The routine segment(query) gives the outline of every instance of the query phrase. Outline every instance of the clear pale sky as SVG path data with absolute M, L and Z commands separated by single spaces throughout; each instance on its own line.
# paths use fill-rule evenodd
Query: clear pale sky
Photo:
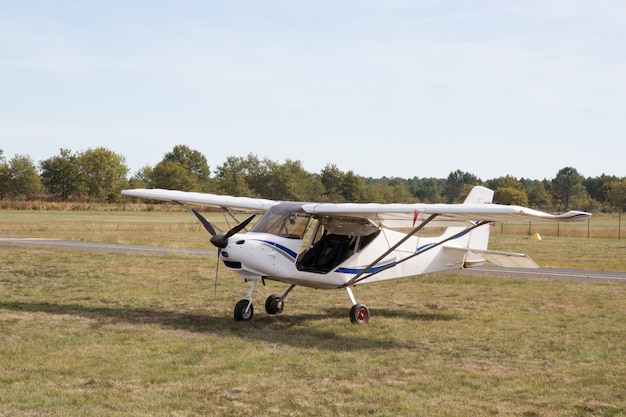
M 230 156 L 246 156 L 251 153 L 277 161 L 300 160 L 307 171 L 318 172 L 329 163 L 366 177 L 445 177 L 457 168 L 486 179 L 509 175 L 534 179 L 553 178 L 561 167 L 572 166 L 585 176 L 611 175 L 626 176 L 626 3 L 622 0 L 510 0 L 264 1 L 146 0 L 102 1 L 0 0 L 0 146 L 6 158 L 28 154 L 35 163 L 59 154 L 59 148 L 81 151 L 102 146 L 125 156 L 132 174 L 145 165 L 155 165 L 175 146 L 182 143 L 204 154 L 213 170 Z

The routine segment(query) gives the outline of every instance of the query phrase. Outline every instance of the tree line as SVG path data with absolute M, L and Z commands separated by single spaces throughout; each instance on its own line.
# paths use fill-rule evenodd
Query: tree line
M 103 147 L 77 152 L 61 148 L 59 154 L 35 164 L 28 155 L 16 155 L 8 160 L 0 149 L 0 200 L 30 200 L 34 199 L 112 201 L 120 201 L 122 197 L 120 191 L 126 188 L 160 188 L 264 198 L 289 201 L 374 202 L 384 203 L 393 202 L 453 203 L 462 201 L 473 186 L 483 185 L 495 190 L 494 201 L 503 204 L 514 204 L 552 211 L 560 211 L 574 209 L 589 211 L 622 211 L 626 206 L 626 179 L 604 174 L 598 177 L 585 177 L 572 167 L 565 167 L 559 170 L 552 179 L 519 179 L 509 175 L 484 181 L 470 173 L 459 170 L 451 172 L 447 178 L 422 177 L 404 178 L 367 178 L 350 171 L 343 171 L 330 162 L 318 173 L 307 172 L 300 161 L 289 159 L 279 162 L 251 154 L 244 156 L 230 156 L 212 172 L 203 153 L 183 145 L 177 145 L 154 166 L 145 166 L 130 177 L 125 157 Z

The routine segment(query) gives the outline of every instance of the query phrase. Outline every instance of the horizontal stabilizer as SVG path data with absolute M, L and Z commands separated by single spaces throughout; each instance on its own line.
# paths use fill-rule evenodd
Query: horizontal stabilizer
M 520 253 L 507 252 L 487 250 L 480 250 L 445 246 L 445 249 L 463 251 L 468 253 L 467 259 L 472 261 L 466 263 L 469 268 L 474 264 L 478 264 L 477 258 L 481 258 L 498 266 L 512 268 L 519 268 L 536 269 L 540 267 L 527 255 Z

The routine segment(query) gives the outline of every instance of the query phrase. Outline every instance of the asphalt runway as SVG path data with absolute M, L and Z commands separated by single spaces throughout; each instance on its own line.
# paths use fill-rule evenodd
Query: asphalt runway
M 0 246 L 15 246 L 30 247 L 47 248 L 63 250 L 79 250 L 99 252 L 106 252 L 165 256 L 175 254 L 182 254 L 196 256 L 215 256 L 217 252 L 212 249 L 203 249 L 183 248 L 163 247 L 143 245 L 117 244 L 93 242 L 55 239 L 8 236 L 0 236 Z
M 117 244 L 55 239 L 10 236 L 0 236 L 0 246 L 13 246 L 47 248 L 62 250 L 78 250 L 100 252 L 106 252 L 163 256 L 178 254 L 194 256 L 215 256 L 217 252 L 213 249 L 178 248 L 141 245 Z M 489 265 L 462 270 L 462 274 L 512 278 L 549 279 L 570 280 L 584 282 L 617 282 L 626 283 L 626 272 L 621 272 L 556 268 L 522 269 L 512 268 L 505 268 Z

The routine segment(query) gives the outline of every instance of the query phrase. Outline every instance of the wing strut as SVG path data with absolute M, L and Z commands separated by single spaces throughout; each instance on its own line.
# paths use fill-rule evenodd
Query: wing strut
M 415 229 L 398 243 L 388 250 L 380 257 L 366 268 L 345 284 L 342 286 L 344 287 L 355 284 L 371 277 L 376 274 L 388 269 L 415 257 L 458 237 L 470 232 L 476 228 L 484 225 L 490 223 L 489 221 L 481 221 L 441 241 L 426 247 L 405 258 L 400 260 L 395 263 L 383 268 L 381 268 L 363 277 L 363 275 L 390 253 L 394 250 L 409 237 L 414 234 L 424 225 L 436 217 L 436 214 L 430 216 L 427 220 Z
M 348 287 L 362 280 L 371 276 L 380 271 L 375 272 L 363 277 L 366 273 L 383 259 L 411 237 L 418 232 L 423 228 L 430 222 L 436 218 L 440 214 L 431 214 L 428 218 L 415 228 L 398 242 L 386 251 L 369 265 L 365 268 L 349 281 L 341 287 Z M 380 270 L 388 269 L 384 268 Z

